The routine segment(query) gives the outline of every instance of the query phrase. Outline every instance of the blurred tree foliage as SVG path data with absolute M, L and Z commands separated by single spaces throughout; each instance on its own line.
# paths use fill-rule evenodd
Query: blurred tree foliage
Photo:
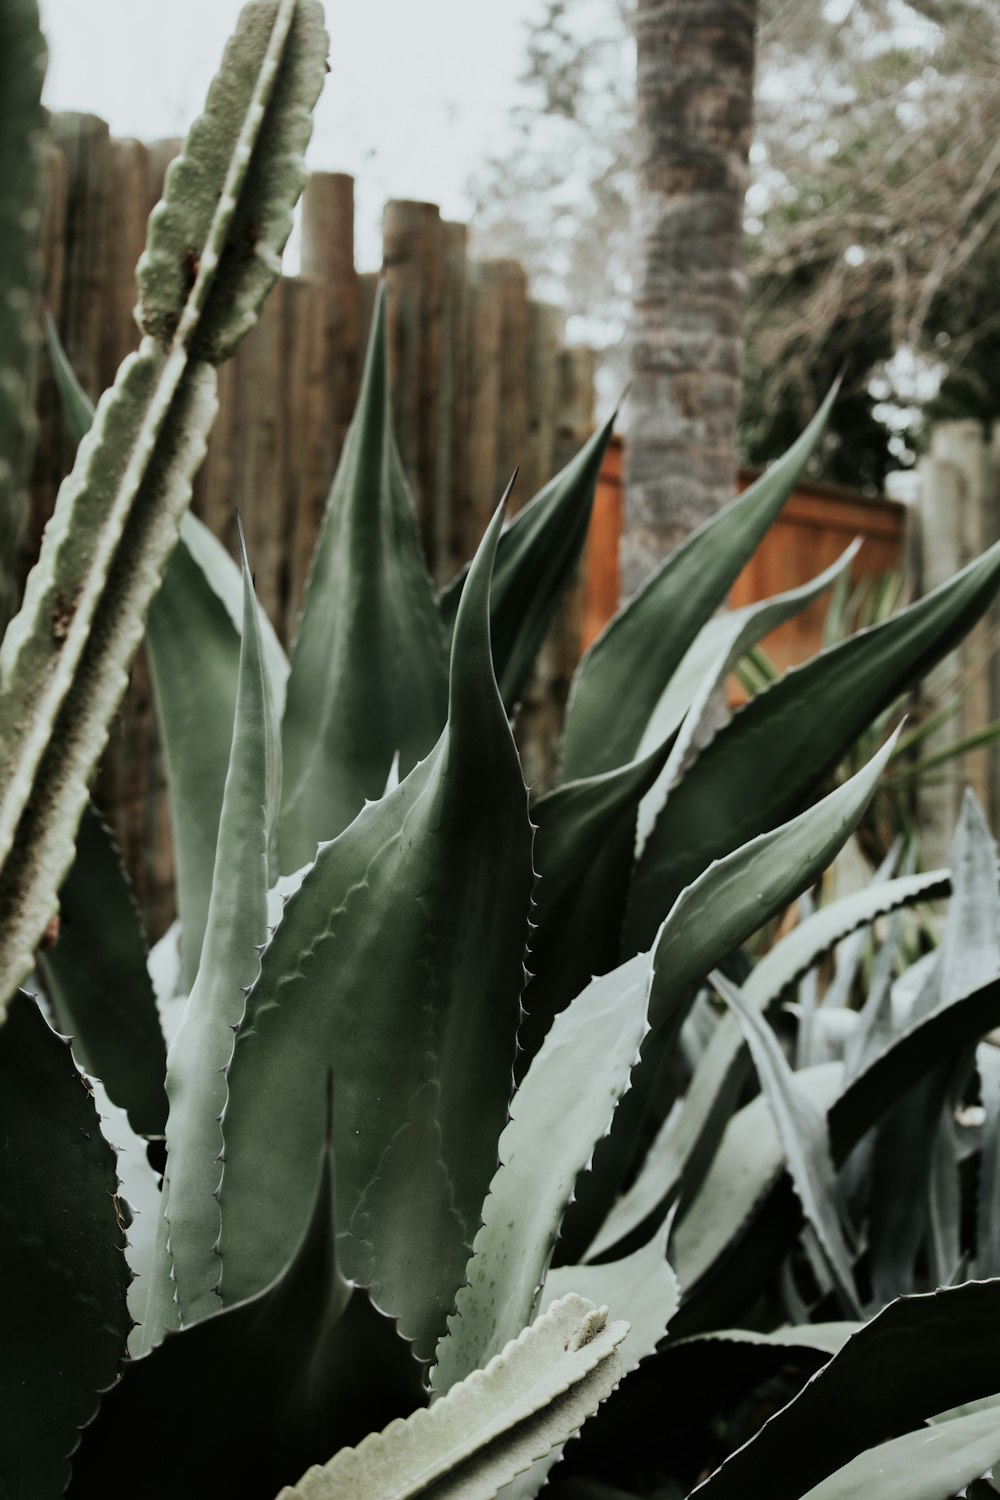
M 844 393 L 822 461 L 825 477 L 865 487 L 880 487 L 887 469 L 911 462 L 924 422 L 931 417 L 1000 415 L 1000 3 L 982 0 L 763 0 L 752 171 L 746 218 L 749 284 L 743 458 L 761 463 L 785 449 L 840 368 L 846 372 Z M 477 186 L 479 253 L 516 255 L 533 274 L 536 293 L 565 303 L 574 331 L 606 350 L 608 395 L 624 381 L 624 333 L 628 317 L 630 158 L 634 79 L 628 0 L 547 0 L 527 39 L 526 103 L 519 113 L 516 149 L 490 163 Z

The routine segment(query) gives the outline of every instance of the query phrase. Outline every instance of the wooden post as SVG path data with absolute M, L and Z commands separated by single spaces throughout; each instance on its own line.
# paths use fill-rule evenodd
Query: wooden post
M 460 486 L 458 512 L 453 523 L 460 541 L 460 550 L 466 559 L 472 555 L 499 499 L 496 484 L 500 391 L 501 305 L 492 262 L 471 262 L 468 272 L 467 331 L 466 336 L 467 437 L 463 482 Z
M 112 149 L 108 126 L 101 119 L 85 114 L 62 114 L 52 117 L 53 135 L 66 160 L 66 192 L 64 242 L 64 275 L 60 313 L 60 331 L 69 357 L 83 387 L 95 402 L 103 388 L 102 356 L 104 336 L 103 323 L 111 268 L 112 244 L 120 229 L 112 194 Z M 72 458 L 72 445 L 67 456 Z
M 565 316 L 561 308 L 548 304 L 530 301 L 527 382 L 527 439 L 523 473 L 525 498 L 529 499 L 553 477 L 556 471 L 556 455 L 559 390 L 559 355 L 565 338 Z
M 325 318 L 330 301 L 329 289 L 317 280 L 304 278 L 284 282 L 285 314 L 285 381 L 284 385 L 285 473 L 282 489 L 285 529 L 284 533 L 285 615 L 281 628 L 285 641 L 294 641 L 312 555 L 322 521 L 333 472 L 335 438 L 331 416 L 331 365 Z
M 558 760 L 558 743 L 570 682 L 580 655 L 584 605 L 584 585 L 579 576 L 571 587 L 539 653 L 516 724 L 516 732 L 526 783 L 537 795 L 553 786 Z M 594 420 L 593 352 L 569 348 L 561 353 L 558 364 L 559 418 L 557 424 L 556 463 L 561 468 L 591 434 Z
M 414 491 L 425 553 L 431 571 L 437 576 L 447 567 L 445 543 L 436 531 L 441 509 L 436 491 L 440 480 L 437 455 L 444 433 L 449 432 L 447 413 L 442 410 L 441 381 L 445 272 L 444 233 L 439 209 L 434 204 L 395 200 L 386 205 L 383 217 L 383 258 L 389 297 L 390 366 L 396 434 L 401 456 Z
M 528 438 L 528 408 L 529 314 L 526 274 L 518 263 L 510 260 L 494 262 L 500 285 L 501 310 L 500 361 L 500 394 L 497 455 L 498 468 L 495 476 L 494 487 L 498 499 L 516 469 L 530 461 Z M 520 476 L 512 497 L 511 514 L 515 514 L 532 495 Z
M 243 520 L 251 569 L 254 574 L 258 599 L 277 630 L 282 631 L 285 615 L 283 480 L 285 472 L 285 376 L 284 283 L 279 281 L 269 295 L 257 324 L 244 341 L 234 361 L 233 415 L 230 492 L 227 507 L 231 515 L 222 537 L 231 548 L 235 541 L 235 508 L 239 509 Z
M 112 384 L 119 365 L 126 355 L 138 346 L 140 334 L 135 319 L 136 293 L 135 268 L 145 244 L 152 192 L 149 154 L 145 146 L 134 140 L 115 140 L 110 143 L 111 196 L 114 207 L 114 230 L 108 237 L 106 312 L 101 353 L 102 387 Z
M 325 346 L 322 382 L 325 394 L 325 410 L 322 419 L 329 432 L 330 450 L 327 460 L 331 480 L 354 409 L 357 397 L 363 351 L 362 290 L 354 259 L 354 179 L 346 174 L 321 173 L 310 177 L 303 199 L 302 245 L 302 275 L 322 286 L 324 303 L 322 319 Z
M 960 424 L 944 424 L 934 432 L 929 453 L 920 462 L 921 593 L 927 593 L 948 579 L 969 560 L 971 535 L 974 529 L 970 500 L 968 434 L 947 431 Z M 918 788 L 917 802 L 923 859 L 928 868 L 947 863 L 962 793 L 962 766 L 945 764 L 934 782 Z M 965 647 L 957 649 L 927 675 L 920 687 L 923 711 L 928 716 L 952 699 L 963 683 L 969 658 Z M 945 747 L 965 731 L 969 718 L 963 711 L 921 744 L 922 757 Z
M 467 226 L 446 220 L 442 225 L 443 280 L 440 369 L 437 409 L 437 443 L 433 489 L 434 505 L 435 575 L 439 583 L 448 582 L 465 560 L 460 518 L 461 476 L 463 472 L 467 439 L 468 393 L 466 366 L 468 300 L 467 279 Z

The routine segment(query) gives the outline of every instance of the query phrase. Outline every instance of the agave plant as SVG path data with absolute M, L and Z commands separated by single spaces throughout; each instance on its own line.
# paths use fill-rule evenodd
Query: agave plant
M 840 940 L 909 903 L 949 892 L 948 872 L 894 877 L 803 922 L 747 976 L 740 945 L 816 880 L 862 817 L 893 744 L 830 793 L 821 790 L 860 733 L 979 619 L 1000 584 L 1000 544 L 931 596 L 786 675 L 702 745 L 706 704 L 748 648 L 837 577 L 730 615 L 714 613 L 807 463 L 830 403 L 784 459 L 667 561 L 580 663 L 567 713 L 559 787 L 529 806 L 508 719 L 582 546 L 607 428 L 506 527 L 502 500 L 470 566 L 437 598 L 424 566 L 388 414 L 384 295 L 377 304 L 357 414 L 335 479 L 290 663 L 260 614 L 246 557 L 238 567 L 184 510 L 210 415 L 215 362 L 232 351 L 276 273 L 326 46 L 313 0 L 253 0 L 154 215 L 139 277 L 144 342 L 98 407 L 0 656 L 0 960 L 8 1015 L 0 1035 L 2 1312 L 8 1347 L 0 1372 L 0 1480 L 17 1497 L 79 1496 L 446 1497 L 684 1493 L 711 1462 L 661 1415 L 675 1384 L 735 1316 L 747 1326 L 716 1345 L 822 1372 L 707 1481 L 708 1491 L 838 1497 L 920 1477 L 920 1494 L 948 1496 L 1000 1459 L 996 1419 L 978 1409 L 926 1430 L 925 1418 L 992 1395 L 998 1280 L 905 1297 L 863 1322 L 884 1295 L 931 1282 L 942 1258 L 913 1261 L 921 1281 L 875 1282 L 844 1219 L 835 1169 L 918 1090 L 965 1105 L 968 1088 L 934 1083 L 945 1059 L 1000 1023 L 1000 987 L 967 944 L 971 889 L 997 878 L 972 812 L 963 828 L 939 989 L 894 1028 L 881 1000 L 849 1030 L 802 1010 L 800 1071 L 791 1070 L 763 1015 Z M 180 927 L 147 960 L 119 861 L 85 789 L 150 603 L 147 635 L 174 807 Z M 70 414 L 82 430 L 91 418 L 63 366 Z M 60 892 L 61 936 L 35 954 Z M 745 1101 L 748 1048 L 763 1092 Z M 677 1058 L 694 1065 L 677 1109 Z M 865 1163 L 848 1163 L 864 1203 Z

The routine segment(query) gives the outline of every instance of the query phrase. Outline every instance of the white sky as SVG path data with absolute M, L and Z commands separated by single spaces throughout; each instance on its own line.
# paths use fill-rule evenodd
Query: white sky
M 364 270 L 376 266 L 379 258 L 381 208 L 389 197 L 436 201 L 448 217 L 467 219 L 471 210 L 465 187 L 480 161 L 509 137 L 509 111 L 518 98 L 518 79 L 525 62 L 524 22 L 539 10 L 541 0 L 324 0 L 331 39 L 330 72 L 317 112 L 309 163 L 315 168 L 351 172 L 356 178 L 358 260 Z M 115 134 L 149 140 L 183 133 L 198 110 L 242 0 L 39 0 L 50 53 L 46 101 L 50 109 L 91 111 L 107 120 Z

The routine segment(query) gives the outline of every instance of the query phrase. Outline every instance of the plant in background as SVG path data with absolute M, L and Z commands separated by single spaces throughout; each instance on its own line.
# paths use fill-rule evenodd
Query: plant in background
M 978 620 L 1000 584 L 1000 544 L 930 596 L 787 674 L 702 745 L 705 710 L 720 683 L 761 637 L 832 584 L 849 555 L 811 585 L 728 616 L 714 613 L 786 499 L 820 435 L 828 404 L 783 461 L 669 558 L 580 663 L 567 712 L 559 786 L 529 807 L 508 720 L 582 547 L 608 426 L 506 527 L 502 502 L 470 566 L 437 598 L 427 575 L 389 420 L 384 293 L 377 302 L 358 408 L 332 490 L 290 663 L 261 616 L 250 579 L 183 510 L 209 415 L 214 360 L 231 351 L 276 273 L 326 45 L 312 0 L 257 0 L 248 7 L 152 223 L 138 278 L 146 339 L 98 408 L 0 657 L 2 975 L 10 1010 L 0 1036 L 0 1295 L 7 1346 L 0 1370 L 0 1479 L 23 1500 L 107 1494 L 263 1497 L 514 1496 L 684 1493 L 741 1435 L 722 1399 L 707 1442 L 662 1420 L 672 1360 L 722 1360 L 732 1398 L 732 1346 L 787 1364 L 826 1358 L 822 1374 L 707 1483 L 718 1492 L 886 1496 L 885 1466 L 944 1497 L 1000 1460 L 1000 1436 L 989 1414 L 960 1415 L 928 1438 L 924 1418 L 993 1394 L 998 1280 L 896 1302 L 844 1340 L 890 1291 L 929 1285 L 944 1260 L 917 1239 L 913 1267 L 890 1288 L 847 1225 L 834 1172 L 847 1155 L 853 1203 L 876 1202 L 867 1163 L 915 1089 L 931 1091 L 941 1129 L 973 1098 L 963 1073 L 942 1094 L 936 1073 L 1000 1021 L 1000 991 L 987 942 L 972 963 L 969 922 L 987 922 L 996 864 L 970 811 L 960 836 L 951 923 L 934 987 L 899 1026 L 882 998 L 851 1027 L 801 1001 L 799 1072 L 788 1065 L 763 1015 L 839 941 L 903 906 L 950 890 L 947 871 L 890 878 L 800 924 L 747 976 L 740 946 L 817 879 L 860 821 L 892 749 L 891 741 L 841 787 L 821 791 L 858 736 Z M 181 922 L 147 962 L 108 832 L 82 801 L 143 615 L 155 593 L 147 633 L 173 802 Z M 42 1003 L 19 991 L 61 885 L 61 937 L 36 957 Z M 68 411 L 82 430 L 90 415 L 63 364 Z M 815 1435 L 825 1392 L 843 1418 Z M 688 1058 L 690 1081 L 675 1109 L 677 1060 Z M 747 1048 L 764 1093 L 747 1102 Z M 716 1013 L 702 991 L 711 980 L 732 1011 Z M 739 1317 L 744 1333 L 705 1340 Z

